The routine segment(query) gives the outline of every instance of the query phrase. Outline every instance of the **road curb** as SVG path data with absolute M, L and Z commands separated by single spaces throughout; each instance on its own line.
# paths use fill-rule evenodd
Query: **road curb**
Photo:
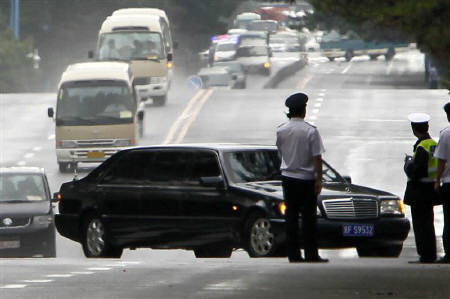
M 276 88 L 283 80 L 299 71 L 300 70 L 307 64 L 307 59 L 303 58 L 300 58 L 300 60 L 298 60 L 283 67 L 272 77 L 264 84 L 263 88 L 265 89 L 269 89 Z

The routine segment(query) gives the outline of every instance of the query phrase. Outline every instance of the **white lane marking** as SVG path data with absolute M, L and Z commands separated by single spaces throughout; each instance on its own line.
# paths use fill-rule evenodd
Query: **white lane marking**
M 24 155 L 25 160 L 26 159 L 29 159 L 33 157 L 34 157 L 35 154 L 33 153 L 28 153 Z
M 31 150 L 35 151 L 39 151 L 43 148 L 39 146 L 35 147 Z
M 200 97 L 205 93 L 205 89 L 201 89 L 193 96 L 186 106 L 186 107 L 181 114 L 173 124 L 171 127 L 167 136 L 163 142 L 163 144 L 167 144 L 171 142 L 175 135 L 175 134 L 179 127 L 182 121 L 188 117 L 191 113 L 190 112 L 191 109 Z
M 55 280 L 48 279 L 46 280 L 23 280 L 20 282 L 31 283 L 47 283 L 52 282 Z
M 243 290 L 247 288 L 243 283 L 241 280 L 232 280 L 230 281 L 226 281 L 218 283 L 212 284 L 207 285 L 204 289 L 207 290 Z
M 322 103 L 317 103 L 313 105 L 315 106 L 313 107 L 321 107 Z
M 19 166 L 22 166 L 26 165 L 26 162 L 24 161 L 21 161 L 17 162 L 18 167 Z
M 322 92 L 318 94 L 320 98 L 321 97 L 325 96 L 325 94 L 326 93 Z
M 319 111 L 319 109 L 314 109 L 311 111 L 315 114 L 317 114 Z
M 319 91 L 323 92 L 326 92 L 326 89 L 322 89 Z
M 93 274 L 96 272 L 88 271 L 77 271 L 73 272 L 69 272 L 72 274 L 77 275 L 88 275 Z
M 136 265 L 137 264 L 141 264 L 141 262 L 137 261 L 124 261 L 120 263 L 128 264 L 132 264 Z
M 28 285 L 24 284 L 8 284 L 10 285 L 6 285 L 0 286 L 0 289 L 11 289 L 24 288 Z
M 53 134 L 48 136 L 48 140 L 50 140 L 55 139 L 55 135 Z
M 324 99 L 321 97 L 320 97 L 316 99 L 317 101 L 322 102 Z
M 87 270 L 96 271 L 104 271 L 111 270 L 111 268 L 109 267 L 94 267 L 90 268 L 87 268 Z
M 312 121 L 308 122 L 312 125 L 315 125 L 315 122 Z
M 214 89 L 210 89 L 202 98 L 199 102 L 194 111 L 192 114 L 192 116 L 182 128 L 176 140 L 175 139 L 175 143 L 179 143 L 182 141 L 191 125 L 195 121 L 199 114 L 203 106 L 210 97 L 214 91 Z
M 317 116 L 310 116 L 308 117 L 307 118 L 307 119 L 312 120 L 316 120 L 317 118 Z
M 73 277 L 73 274 L 48 274 L 50 275 L 46 275 L 45 277 L 54 278 L 62 278 Z
M 350 62 L 348 66 L 340 73 L 343 74 L 347 73 L 350 68 L 351 68 L 352 64 L 352 62 Z

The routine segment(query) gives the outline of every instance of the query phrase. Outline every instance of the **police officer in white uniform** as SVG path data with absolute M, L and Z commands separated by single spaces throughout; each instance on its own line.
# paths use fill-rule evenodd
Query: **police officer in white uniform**
M 404 170 L 408 178 L 407 184 L 404 197 L 404 203 L 410 205 L 417 252 L 419 256 L 419 263 L 433 263 L 436 259 L 436 242 L 434 224 L 433 202 L 437 196 L 434 190 L 437 170 L 437 159 L 432 157 L 437 144 L 428 133 L 430 116 L 424 113 L 413 113 L 408 115 L 413 133 L 418 138 L 413 148 L 414 156 L 406 156 L 405 161 Z
M 284 197 L 287 206 L 286 215 L 287 248 L 289 261 L 294 263 L 303 262 L 327 262 L 328 260 L 320 257 L 318 253 L 317 238 L 317 218 L 316 214 L 317 204 L 317 196 L 320 192 L 322 187 L 322 160 L 321 155 L 325 150 L 317 128 L 304 121 L 306 113 L 307 94 L 297 93 L 287 97 L 285 104 L 289 109 L 288 117 L 289 121 L 278 127 L 276 144 L 282 158 L 281 168 Z M 298 243 L 299 217 L 300 211 L 302 215 L 302 228 L 304 243 L 305 259 L 303 259 Z
M 440 132 L 439 142 L 435 151 L 434 157 L 438 158 L 438 162 L 437 175 L 435 185 L 435 190 L 440 192 L 443 203 L 444 223 L 443 236 L 442 236 L 445 255 L 437 261 L 443 263 L 450 263 L 450 126 L 449 126 Z M 450 122 L 450 101 L 444 107 L 444 111 L 446 112 L 448 121 Z

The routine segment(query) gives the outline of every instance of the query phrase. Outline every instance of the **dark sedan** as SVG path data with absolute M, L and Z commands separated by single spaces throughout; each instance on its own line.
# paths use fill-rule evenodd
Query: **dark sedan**
M 46 176 L 43 169 L 32 167 L 12 167 L 8 168 L 0 168 L 0 257 L 26 257 L 31 256 L 52 257 L 56 257 L 55 240 L 55 230 L 53 212 L 50 192 Z
M 55 215 L 57 230 L 64 236 L 81 243 L 86 257 L 120 257 L 123 249 L 143 247 L 164 249 L 175 248 L 194 250 L 196 257 L 229 257 L 234 249 L 243 248 L 253 257 L 279 256 L 284 254 L 284 217 L 285 209 L 280 180 L 280 159 L 275 146 L 234 145 L 230 144 L 194 144 L 145 147 L 122 151 L 110 158 L 81 180 L 64 183 L 60 190 L 59 214 Z M 350 184 L 324 161 L 323 188 L 317 208 L 320 244 L 322 248 L 356 247 L 360 256 L 386 256 L 395 257 L 399 255 L 410 228 L 409 220 L 405 217 L 403 202 L 394 194 Z

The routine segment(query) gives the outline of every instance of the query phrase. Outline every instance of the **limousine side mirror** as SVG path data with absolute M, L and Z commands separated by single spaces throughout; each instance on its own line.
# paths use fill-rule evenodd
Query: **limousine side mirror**
M 53 118 L 54 116 L 54 111 L 52 107 L 49 107 L 47 113 L 48 111 L 48 116 L 49 118 Z
M 215 176 L 213 177 L 201 177 L 200 180 L 200 184 L 205 187 L 214 187 L 218 189 L 222 189 L 225 187 L 224 180 L 221 176 Z
M 347 183 L 352 184 L 352 180 L 350 176 L 343 176 L 343 178 Z

